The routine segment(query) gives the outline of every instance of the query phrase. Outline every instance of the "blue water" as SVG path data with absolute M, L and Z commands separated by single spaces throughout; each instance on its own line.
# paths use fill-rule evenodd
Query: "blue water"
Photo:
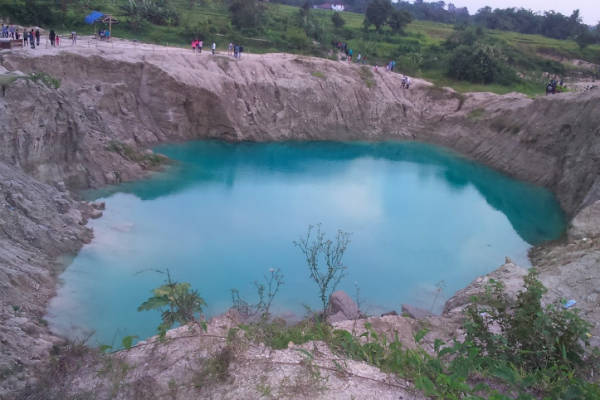
M 439 311 L 443 300 L 475 278 L 500 266 L 507 255 L 524 266 L 529 265 L 526 254 L 531 245 L 559 237 L 565 229 L 565 219 L 554 197 L 544 189 L 516 181 L 441 148 L 413 142 L 357 143 L 322 142 L 261 144 L 249 143 L 233 144 L 205 141 L 159 147 L 155 150 L 177 160 L 174 166 L 150 179 L 88 194 L 107 203 L 103 218 L 91 222 L 96 238 L 82 249 L 62 275 L 63 282 L 49 308 L 48 320 L 55 331 L 73 337 L 95 330 L 93 343 L 118 344 L 122 336 L 135 334 L 143 338 L 154 334 L 160 319 L 159 312 L 137 312 L 137 308 L 165 278 L 152 270 L 169 268 L 175 280 L 190 282 L 208 302 L 207 315 L 221 313 L 231 305 L 230 288 L 238 288 L 249 301 L 255 298 L 252 282 L 261 279 L 270 267 L 281 268 L 286 281 L 274 304 L 274 310 L 293 319 L 303 316 L 304 304 L 318 308 L 317 289 L 309 277 L 302 254 L 292 243 L 305 233 L 309 224 L 319 223 L 331 237 L 338 228 L 353 234 L 345 258 L 348 274 L 339 287 L 353 294 L 358 284 L 363 308 L 372 313 L 399 309 L 404 302 Z M 445 285 L 441 298 L 434 302 L 436 283 L 443 281 Z

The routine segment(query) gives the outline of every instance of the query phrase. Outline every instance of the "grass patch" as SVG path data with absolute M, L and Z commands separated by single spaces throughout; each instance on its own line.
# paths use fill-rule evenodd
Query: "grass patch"
M 59 88 L 61 84 L 60 80 L 46 73 L 42 72 L 34 72 L 29 75 L 30 79 L 35 82 L 40 82 L 49 88 L 55 89 Z
M 195 376 L 193 382 L 195 387 L 201 388 L 210 384 L 226 382 L 230 376 L 229 371 L 229 367 L 234 358 L 234 351 L 228 346 L 226 346 L 218 352 L 212 357 L 205 360 L 203 368 Z
M 359 70 L 359 75 L 367 87 L 368 88 L 370 89 L 376 86 L 377 84 L 374 78 L 374 75 L 369 66 L 361 66 Z
M 325 80 L 326 78 L 325 74 L 319 71 L 314 71 L 310 74 L 314 77 L 319 78 Z
M 137 162 L 145 166 L 145 167 L 154 168 L 160 165 L 166 161 L 165 157 L 152 153 L 140 152 L 136 150 L 132 147 L 124 143 L 117 141 L 113 140 L 104 148 L 109 151 L 114 152 L 131 161 Z
M 478 121 L 482 119 L 485 114 L 485 110 L 481 108 L 477 108 L 468 113 L 467 118 L 472 121 Z

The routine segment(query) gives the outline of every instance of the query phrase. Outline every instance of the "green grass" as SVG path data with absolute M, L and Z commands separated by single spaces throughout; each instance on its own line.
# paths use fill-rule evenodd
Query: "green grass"
M 525 74 L 528 78 L 507 86 L 494 84 L 486 85 L 453 80 L 446 77 L 441 65 L 424 67 L 423 60 L 431 46 L 439 45 L 453 33 L 453 25 L 427 21 L 414 21 L 405 28 L 404 34 L 393 34 L 387 27 L 380 33 L 362 30 L 364 15 L 350 12 L 341 12 L 345 25 L 339 29 L 335 28 L 331 20 L 332 11 L 314 9 L 310 11 L 322 31 L 320 42 L 315 44 L 314 39 L 305 36 L 303 31 L 293 27 L 299 8 L 266 2 L 266 18 L 260 29 L 240 31 L 232 26 L 227 8 L 221 0 L 207 0 L 190 4 L 190 0 L 169 0 L 169 4 L 177 10 L 181 17 L 179 26 L 160 26 L 147 24 L 136 33 L 130 30 L 120 6 L 126 4 L 126 0 L 96 0 L 94 8 L 106 13 L 111 13 L 122 22 L 114 26 L 112 36 L 170 46 L 188 47 L 196 27 L 201 27 L 206 42 L 215 41 L 219 50 L 224 51 L 229 42 L 242 43 L 247 53 L 286 52 L 325 57 L 331 57 L 331 42 L 340 40 L 347 43 L 354 51 L 355 57 L 360 53 L 366 57 L 369 64 L 385 65 L 391 60 L 397 60 L 397 71 L 430 80 L 439 86 L 449 86 L 460 92 L 483 91 L 502 94 L 515 91 L 531 96 L 543 94 L 545 85 L 541 75 L 543 71 L 562 70 L 569 72 L 579 68 L 565 64 L 561 65 L 550 60 L 582 59 L 589 62 L 600 63 L 600 45 L 590 46 L 582 50 L 572 40 L 558 40 L 536 35 L 529 35 L 503 31 L 489 31 L 490 36 L 500 42 L 511 52 L 511 58 L 518 71 Z M 71 21 L 80 21 L 90 9 L 82 2 L 70 4 Z M 93 34 L 94 27 L 81 25 L 76 28 L 80 34 Z M 72 26 L 57 27 L 62 32 L 71 32 Z

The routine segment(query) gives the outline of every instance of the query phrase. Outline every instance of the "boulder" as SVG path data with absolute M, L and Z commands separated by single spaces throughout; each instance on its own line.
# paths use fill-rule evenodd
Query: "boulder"
M 407 304 L 402 304 L 402 313 L 405 314 L 410 317 L 417 320 L 424 319 L 433 315 L 430 311 L 414 306 Z
M 351 320 L 360 318 L 360 313 L 357 305 L 345 291 L 335 291 L 330 297 L 327 314 L 327 318 L 330 323 L 346 320 Z
M 600 236 L 600 200 L 596 201 L 579 212 L 572 220 L 568 233 L 571 238 L 578 239 Z

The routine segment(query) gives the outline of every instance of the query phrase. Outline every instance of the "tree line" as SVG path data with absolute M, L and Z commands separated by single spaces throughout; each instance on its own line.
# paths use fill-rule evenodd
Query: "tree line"
M 600 41 L 600 21 L 596 26 L 591 27 L 583 23 L 579 10 L 575 10 L 568 16 L 556 11 L 547 11 L 539 13 L 523 8 L 492 9 L 490 6 L 479 9 L 476 13 L 471 15 L 466 7 L 458 7 L 453 4 L 442 1 L 427 2 L 422 0 L 417 0 L 413 3 L 402 0 L 392 4 L 390 0 L 344 0 L 343 3 L 348 11 L 367 13 L 374 2 L 379 4 L 383 2 L 388 3 L 390 8 L 408 13 L 412 19 L 432 21 L 453 24 L 471 24 L 491 29 L 511 31 L 528 34 L 538 34 L 557 39 L 576 39 L 582 46 Z M 273 0 L 276 2 L 291 5 L 301 6 L 307 4 L 311 6 L 321 4 L 323 0 Z

